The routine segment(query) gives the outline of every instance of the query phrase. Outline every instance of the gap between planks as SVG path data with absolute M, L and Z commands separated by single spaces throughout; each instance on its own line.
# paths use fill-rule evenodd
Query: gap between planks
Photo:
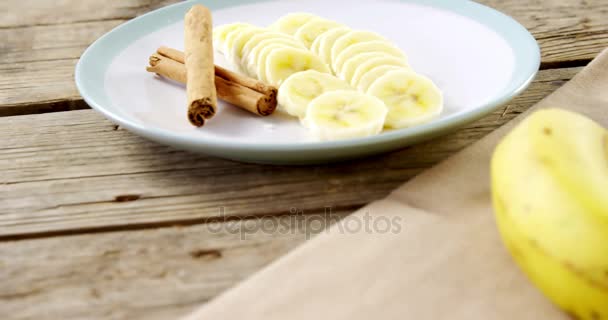
M 204 218 L 182 219 L 154 222 L 146 222 L 123 225 L 103 226 L 75 229 L 60 230 L 38 231 L 30 233 L 25 233 L 4 235 L 0 234 L 0 242 L 11 242 L 44 238 L 74 236 L 86 234 L 115 233 L 119 232 L 138 231 L 152 229 L 184 227 L 190 227 L 209 224 L 213 224 L 230 223 L 252 221 L 263 219 L 275 218 L 279 219 L 283 217 L 295 215 L 291 212 L 288 211 L 269 214 L 265 213 L 251 213 L 247 215 L 233 216 L 221 216 Z M 346 212 L 352 213 L 361 207 L 357 205 L 355 206 L 350 206 L 326 208 L 322 214 L 323 215 L 339 213 L 346 217 Z M 303 213 L 304 216 L 318 216 L 320 213 Z

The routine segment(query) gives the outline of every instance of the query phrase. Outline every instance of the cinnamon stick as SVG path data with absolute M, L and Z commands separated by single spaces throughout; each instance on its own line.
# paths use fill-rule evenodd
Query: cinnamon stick
M 149 57 L 149 66 L 145 69 L 149 72 L 152 72 L 183 84 L 187 84 L 187 78 L 185 66 L 183 64 L 168 58 L 155 54 Z
M 265 94 L 272 98 L 277 96 L 277 88 L 266 84 L 265 83 L 239 74 L 216 65 L 215 68 L 215 75 L 227 80 L 231 82 L 235 82 L 251 89 Z M 184 63 L 184 53 L 176 49 L 170 48 L 162 45 L 157 51 L 159 55 L 169 58 L 178 62 Z
M 277 108 L 276 89 L 274 95 L 269 95 L 256 91 L 237 82 L 227 80 L 216 75 L 215 78 L 215 83 L 218 97 L 223 100 L 229 103 L 248 111 L 261 116 L 267 116 L 273 113 Z M 175 81 L 185 84 L 187 81 L 186 70 L 184 64 L 165 56 L 158 54 L 153 54 L 149 60 L 150 66 L 147 67 L 147 71 L 158 74 Z
M 185 17 L 185 61 L 187 81 L 188 111 L 188 118 L 193 125 L 200 127 L 204 125 L 205 121 L 211 118 L 215 115 L 217 107 L 217 96 L 214 78 L 215 78 L 214 61 L 212 39 L 212 19 L 210 10 L 202 5 L 194 5 L 187 13 Z

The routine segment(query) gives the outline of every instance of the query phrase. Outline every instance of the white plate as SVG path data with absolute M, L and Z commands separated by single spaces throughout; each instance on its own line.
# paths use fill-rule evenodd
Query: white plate
M 512 19 L 492 9 L 469 1 L 448 0 L 442 1 L 307 0 L 303 1 L 215 1 L 211 6 L 215 25 L 241 21 L 266 27 L 285 13 L 305 11 L 338 21 L 354 28 L 374 31 L 384 35 L 405 51 L 414 70 L 433 79 L 444 93 L 445 110 L 441 116 L 430 123 L 416 127 L 386 132 L 374 137 L 330 142 L 318 142 L 293 118 L 276 114 L 265 118 L 257 117 L 221 102 L 218 114 L 202 128 L 191 127 L 186 116 L 186 98 L 184 86 L 160 79 L 145 71 L 148 58 L 161 44 L 183 50 L 183 15 L 196 1 L 188 1 L 160 9 L 123 24 L 96 41 L 83 55 L 76 69 L 76 81 L 81 94 L 89 104 L 115 122 L 138 134 L 156 141 L 185 149 L 243 161 L 289 164 L 315 163 L 340 160 L 394 150 L 448 132 L 488 114 L 523 90 L 533 78 L 540 64 L 540 53 L 535 40 L 524 28 Z M 220 55 L 216 55 L 216 64 L 227 66 Z

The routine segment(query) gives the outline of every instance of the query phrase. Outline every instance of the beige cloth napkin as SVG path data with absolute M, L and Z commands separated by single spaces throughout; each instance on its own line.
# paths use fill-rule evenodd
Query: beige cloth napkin
M 530 284 L 503 247 L 495 225 L 489 187 L 489 165 L 493 149 L 499 140 L 521 120 L 521 116 L 475 144 L 400 187 L 385 199 L 371 204 L 355 213 L 350 219 L 364 219 L 365 214 L 401 219 L 402 230 L 398 233 L 358 232 L 345 234 L 336 226 L 309 241 L 186 318 L 190 320 L 207 319 L 237 320 L 248 319 L 280 320 L 293 319 L 346 319 L 350 320 L 381 319 L 569 319 L 566 315 L 557 309 Z M 608 128 L 608 49 L 571 81 L 533 108 L 559 107 L 583 113 Z

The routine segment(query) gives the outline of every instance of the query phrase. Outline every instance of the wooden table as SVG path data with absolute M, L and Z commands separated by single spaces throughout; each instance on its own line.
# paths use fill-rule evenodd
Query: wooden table
M 303 216 L 314 217 L 315 230 L 388 193 L 402 183 L 496 129 L 568 81 L 602 49 L 608 46 L 608 0 L 487 0 L 481 1 L 516 18 L 532 31 L 542 47 L 542 70 L 529 89 L 502 109 L 456 133 L 399 152 L 341 164 L 309 167 L 278 167 L 243 164 L 187 153 L 146 141 L 109 122 L 87 106 L 77 92 L 73 79 L 74 66 L 83 50 L 98 37 L 126 20 L 175 1 L 155 0 L 97 1 L 89 0 L 5 0 L 0 3 L 0 237 L 0 319 L 172 319 L 194 309 L 307 239 L 312 228 L 301 221 Z M 242 234 L 234 231 L 242 227 L 253 231 Z M 332 216 L 320 215 L 331 207 Z

